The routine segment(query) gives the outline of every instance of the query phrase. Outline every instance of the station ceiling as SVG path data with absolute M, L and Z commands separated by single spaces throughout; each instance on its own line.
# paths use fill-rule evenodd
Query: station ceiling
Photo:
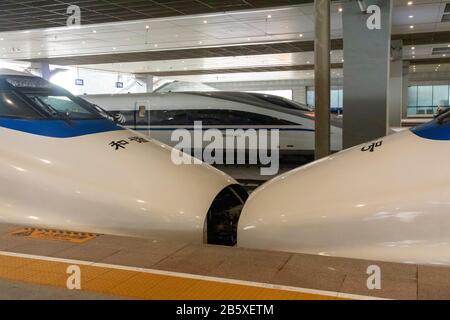
M 51 0 L 2 0 L 0 4 L 0 59 L 50 63 L 58 65 L 79 66 L 116 72 L 147 73 L 166 76 L 223 73 L 311 70 L 313 64 L 314 10 L 311 0 L 171 0 L 163 1 L 141 0 L 87 0 L 73 1 Z M 435 63 L 450 63 L 450 51 L 450 26 L 450 10 L 444 0 L 415 0 L 410 7 L 405 0 L 394 0 L 392 39 L 402 39 L 404 44 L 404 59 L 425 65 Z M 343 62 L 342 15 L 340 1 L 333 1 L 331 8 L 332 61 L 336 67 Z M 80 5 L 82 12 L 82 26 L 75 28 L 65 28 L 67 16 L 65 11 L 70 3 Z
M 73 1 L 55 0 L 1 0 L 0 5 L 0 32 L 46 28 L 66 26 L 68 5 L 78 5 L 82 13 L 82 25 L 160 18 L 218 12 L 253 9 L 311 3 L 313 0 L 169 0 L 165 1 L 147 0 L 77 0 Z

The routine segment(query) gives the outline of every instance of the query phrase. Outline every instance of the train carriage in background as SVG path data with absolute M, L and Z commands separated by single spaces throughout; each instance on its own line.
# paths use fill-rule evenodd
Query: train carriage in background
M 255 93 L 212 91 L 214 92 L 182 92 L 131 94 L 99 95 L 84 95 L 83 98 L 113 114 L 127 127 L 148 134 L 155 139 L 172 146 L 176 146 L 176 141 L 172 141 L 171 136 L 172 131 L 180 128 L 194 130 L 194 121 L 202 121 L 202 129 L 219 129 L 225 134 L 226 129 L 252 129 L 256 130 L 265 129 L 278 129 L 280 138 L 279 149 L 280 155 L 313 155 L 315 146 L 314 119 L 314 112 L 306 106 L 277 96 Z M 340 119 L 333 118 L 331 129 L 331 151 L 338 151 L 342 149 L 342 132 Z M 240 148 L 235 145 L 232 149 L 236 150 Z M 245 145 L 247 152 L 249 147 Z

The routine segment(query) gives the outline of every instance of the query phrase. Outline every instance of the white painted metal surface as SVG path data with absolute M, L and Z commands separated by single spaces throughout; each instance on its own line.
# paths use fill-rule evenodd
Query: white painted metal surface
M 70 138 L 55 138 L 40 136 L 0 127 L 1 142 L 0 147 L 0 222 L 13 223 L 78 231 L 103 233 L 134 236 L 171 238 L 201 243 L 203 239 L 203 228 L 207 211 L 216 195 L 225 187 L 236 182 L 225 174 L 205 164 L 195 165 L 175 165 L 171 160 L 171 148 L 158 142 L 152 141 L 145 143 L 129 143 L 125 149 L 116 150 L 108 144 L 112 141 L 117 141 L 139 135 L 138 133 L 124 130 L 93 134 Z
M 365 145 L 355 147 L 286 173 L 263 185 L 251 195 L 242 212 L 238 232 L 238 245 L 245 247 L 300 252 L 336 256 L 402 262 L 438 264 L 450 264 L 450 186 L 449 182 L 450 168 L 445 162 L 449 157 L 448 141 L 431 140 L 422 138 L 408 130 L 382 138 L 382 145 L 374 148 L 373 152 L 361 150 Z

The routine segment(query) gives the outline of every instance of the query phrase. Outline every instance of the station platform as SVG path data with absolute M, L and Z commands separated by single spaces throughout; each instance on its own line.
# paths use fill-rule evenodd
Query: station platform
M 433 120 L 433 116 L 432 115 L 428 115 L 428 116 L 419 117 L 415 117 L 405 118 L 401 119 L 401 127 L 413 127 L 429 122 Z
M 157 299 L 180 300 L 214 299 L 225 300 L 326 299 L 450 299 L 450 268 L 444 267 L 370 261 L 292 253 L 193 244 L 155 239 L 144 239 L 53 230 L 28 228 L 23 226 L 0 224 L 0 299 Z M 367 268 L 372 264 L 381 268 L 381 289 L 368 290 L 367 285 Z M 68 290 L 67 283 L 72 273 L 67 271 L 74 266 L 79 267 L 79 289 Z

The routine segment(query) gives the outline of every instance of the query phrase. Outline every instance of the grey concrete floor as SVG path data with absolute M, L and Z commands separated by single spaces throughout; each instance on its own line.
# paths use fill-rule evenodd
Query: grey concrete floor
M 396 299 L 450 299 L 450 268 L 446 267 L 427 266 L 322 256 L 294 253 L 186 243 L 161 239 L 144 239 L 107 235 L 101 235 L 85 243 L 80 244 L 15 236 L 10 233 L 20 226 L 0 224 L 0 250 L 12 253 L 42 255 L 49 257 L 96 262 L 113 265 L 152 269 L 228 279 L 240 280 L 303 288 Z M 64 288 L 49 287 L 8 280 L 0 280 L 0 299 L 107 299 L 115 297 L 76 291 L 70 291 Z M 378 265 L 383 273 L 383 284 L 381 289 L 375 291 L 367 289 L 367 266 Z M 33 268 L 32 262 L 27 262 L 21 269 L 28 270 Z M 7 265 L 3 262 L 3 268 L 12 268 L 15 266 Z M 19 264 L 14 268 L 21 268 Z

